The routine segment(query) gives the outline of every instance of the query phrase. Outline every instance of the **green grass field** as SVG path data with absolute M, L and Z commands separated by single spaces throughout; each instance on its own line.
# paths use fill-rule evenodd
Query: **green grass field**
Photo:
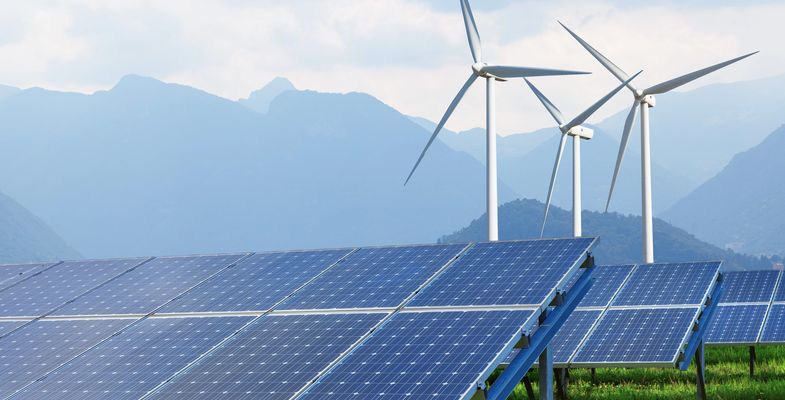
M 756 375 L 751 379 L 749 375 L 749 353 L 747 347 L 706 347 L 706 374 L 708 399 L 785 399 L 785 347 L 757 347 Z M 620 400 L 625 399 L 646 400 L 695 399 L 695 370 L 693 364 L 688 371 L 657 369 L 597 369 L 596 374 L 596 381 L 592 384 L 590 370 L 572 370 L 570 374 L 569 399 Z M 511 399 L 527 399 L 524 385 L 519 385 Z M 534 370 L 529 376 L 537 393 L 537 374 Z

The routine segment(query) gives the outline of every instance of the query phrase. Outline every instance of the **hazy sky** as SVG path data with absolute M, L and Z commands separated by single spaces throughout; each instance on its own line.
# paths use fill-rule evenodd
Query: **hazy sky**
M 0 83 L 24 88 L 34 86 L 88 93 L 109 88 L 123 75 L 134 73 L 194 86 L 231 99 L 244 97 L 276 76 L 286 76 L 300 88 L 337 92 L 366 91 L 405 113 L 437 120 L 469 74 L 471 61 L 457 0 L 53 0 L 49 1 L 3 1 L 0 6 Z M 683 1 L 549 1 L 473 0 L 487 62 L 593 71 L 593 76 L 536 79 L 542 90 L 570 117 L 611 89 L 617 82 L 555 22 L 559 18 L 629 73 L 644 69 L 638 85 L 649 85 L 757 49 L 763 53 L 683 89 L 711 83 L 760 78 L 785 73 L 785 50 L 778 27 L 785 12 L 785 1 Z M 551 121 L 520 79 L 498 86 L 499 126 L 504 134 L 546 126 Z M 484 124 L 484 85 L 477 84 L 447 126 L 453 129 L 466 129 Z M 628 102 L 627 95 L 621 95 L 594 120 L 622 109 Z

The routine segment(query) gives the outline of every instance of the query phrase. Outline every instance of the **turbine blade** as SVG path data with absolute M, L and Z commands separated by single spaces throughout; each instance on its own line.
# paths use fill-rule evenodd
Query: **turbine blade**
M 482 68 L 482 71 L 499 78 L 516 78 L 525 77 L 546 76 L 569 75 L 590 74 L 590 72 L 537 68 L 509 66 L 489 65 Z
M 470 6 L 468 0 L 461 0 L 461 5 L 463 17 L 468 39 L 470 49 L 474 62 L 477 63 L 482 62 L 482 50 L 481 41 L 475 20 Z
M 639 103 L 636 98 L 631 108 L 626 120 L 622 137 L 620 142 L 620 146 L 615 167 L 608 198 L 606 203 L 605 212 L 607 212 L 619 173 L 621 164 L 627 147 L 631 130 L 635 120 L 636 109 Z
M 559 24 L 572 36 L 596 59 L 618 79 L 623 82 L 629 80 L 629 75 L 614 63 L 585 41 L 575 33 L 559 21 Z M 631 91 L 635 92 L 635 87 L 629 83 L 626 84 Z
M 622 83 L 609 93 L 583 112 L 577 116 L 565 126 L 565 129 L 568 130 L 576 126 L 583 124 L 587 119 L 607 102 L 641 73 L 643 72 L 640 71 Z
M 528 79 L 524 78 L 525 81 L 530 88 L 546 109 L 558 124 L 561 126 L 564 124 L 563 116 L 560 110 L 543 94 L 531 83 Z
M 546 224 L 553 193 L 555 181 L 557 176 L 564 149 L 568 135 L 562 134 L 555 162 L 550 182 L 549 187 L 545 208 L 542 228 L 541 231 L 541 237 L 545 236 L 544 235 L 544 231 Z
M 423 159 L 427 151 L 432 144 L 443 127 L 465 94 L 478 77 L 473 73 L 460 90 L 449 106 L 447 110 L 435 129 L 434 133 L 433 133 L 419 157 L 413 168 L 405 181 L 404 185 L 406 185 Z
M 685 75 L 679 77 L 653 86 L 644 90 L 643 95 L 663 94 L 708 74 L 734 63 L 758 53 L 757 51 L 711 66 Z

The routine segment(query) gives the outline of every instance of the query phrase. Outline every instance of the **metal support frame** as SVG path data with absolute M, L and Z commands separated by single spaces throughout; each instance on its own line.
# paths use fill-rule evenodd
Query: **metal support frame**
M 709 297 L 708 303 L 705 307 L 701 315 L 695 325 L 693 334 L 687 344 L 681 360 L 677 363 L 677 367 L 683 371 L 687 371 L 694 355 L 700 346 L 702 352 L 703 344 L 703 337 L 707 329 L 713 315 L 717 309 L 722 290 L 722 278 L 720 278 Z
M 504 400 L 524 377 L 536 360 L 540 357 L 540 399 L 553 399 L 553 390 L 544 390 L 543 384 L 552 389 L 552 358 L 547 349 L 548 344 L 570 315 L 591 286 L 594 269 L 593 257 L 589 256 L 585 265 L 584 272 L 568 293 L 557 295 L 556 299 L 562 299 L 563 303 L 550 312 L 536 331 L 529 338 L 527 347 L 521 350 L 517 356 L 513 359 L 487 392 L 486 396 L 487 400 Z
M 556 368 L 554 371 L 554 375 L 556 379 L 556 391 L 558 399 L 568 399 L 569 372 L 569 368 Z
M 529 400 L 536 400 L 536 399 L 531 382 L 531 381 L 528 376 L 523 377 L 523 381 L 527 394 Z
M 705 377 L 705 366 L 704 345 L 702 341 L 701 341 L 695 354 L 696 372 L 696 392 L 696 396 L 698 400 L 706 400 Z
M 751 378 L 754 377 L 755 372 L 756 360 L 756 347 L 754 346 L 750 346 L 749 349 L 749 374 Z

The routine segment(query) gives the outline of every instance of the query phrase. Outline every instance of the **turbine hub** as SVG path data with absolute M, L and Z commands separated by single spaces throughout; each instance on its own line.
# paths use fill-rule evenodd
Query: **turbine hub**
M 475 63 L 472 65 L 472 69 L 477 76 L 487 78 L 491 76 L 487 73 L 482 70 L 488 65 L 486 63 L 482 63 L 478 62 L 479 63 Z
M 652 108 L 656 106 L 656 100 L 654 96 L 655 95 L 646 95 L 641 98 L 641 102 L 644 103 L 645 103 L 651 108 Z

